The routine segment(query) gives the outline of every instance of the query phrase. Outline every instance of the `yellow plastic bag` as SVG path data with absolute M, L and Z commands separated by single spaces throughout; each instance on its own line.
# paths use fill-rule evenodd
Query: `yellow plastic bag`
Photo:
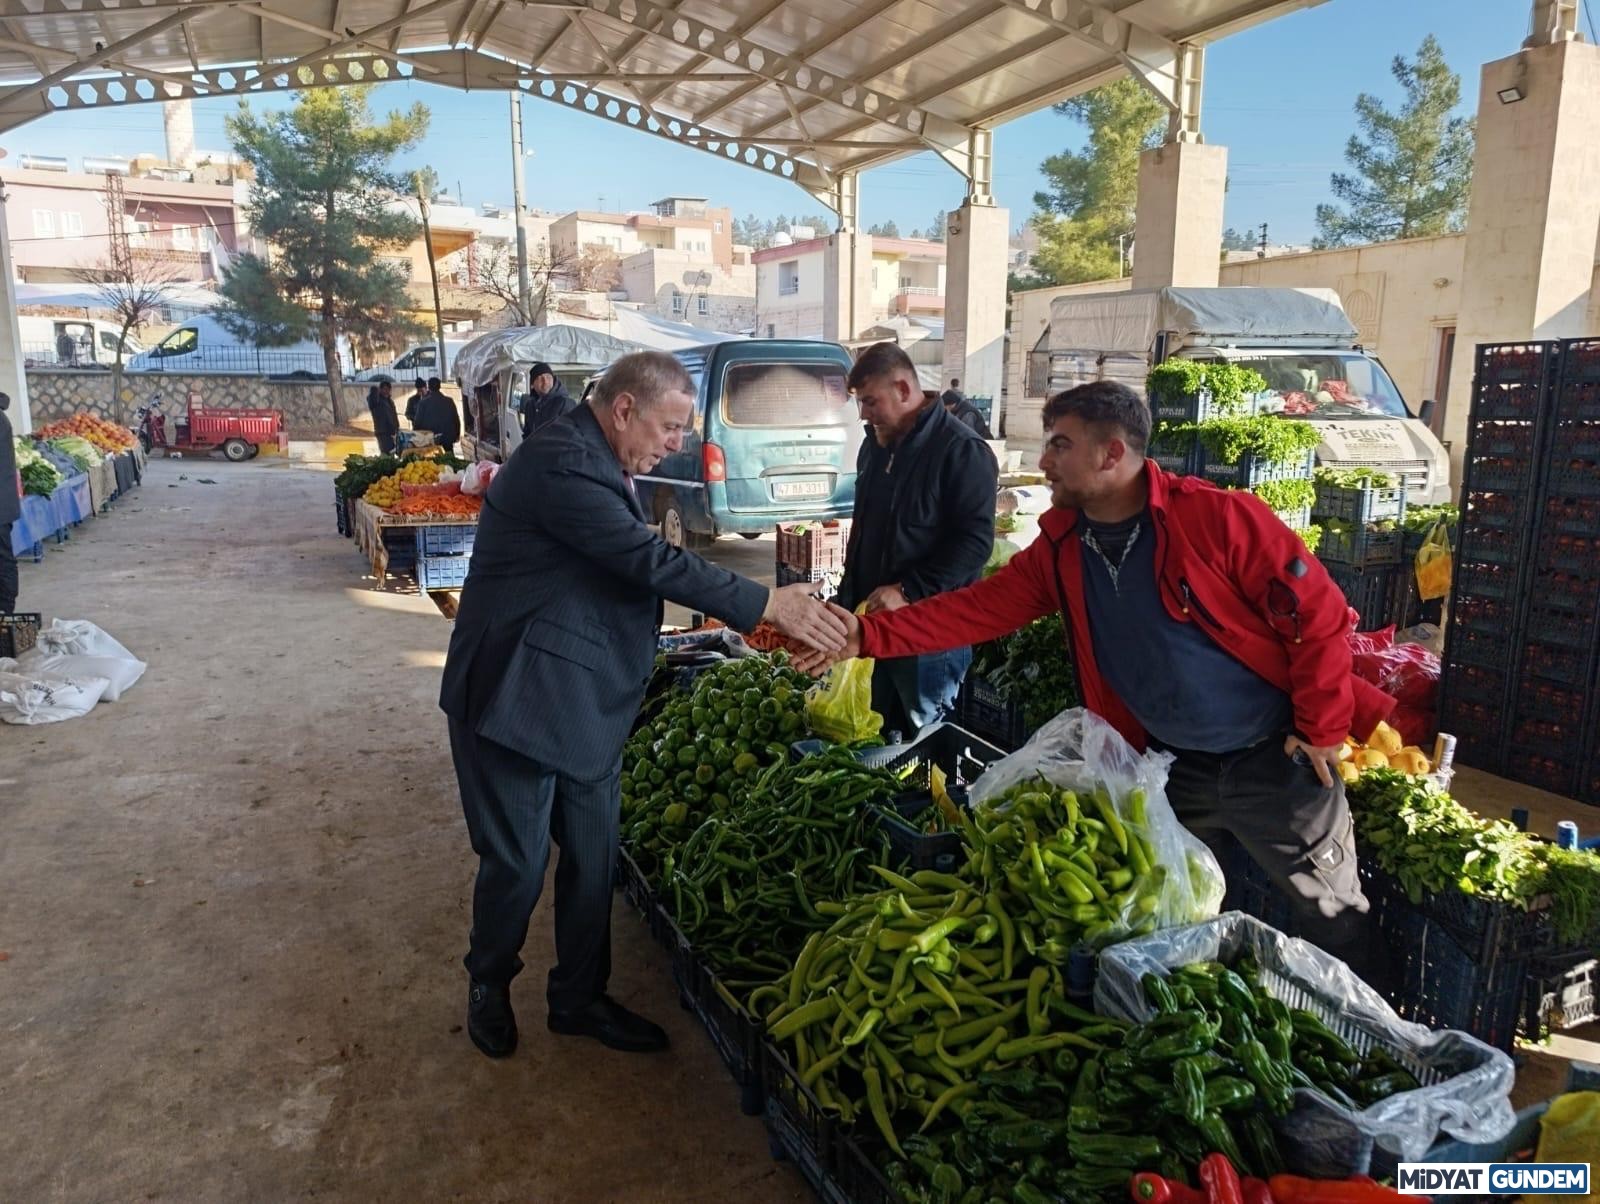
M 833 666 L 821 681 L 807 692 L 805 710 L 810 727 L 818 735 L 838 743 L 852 743 L 876 738 L 882 729 L 883 717 L 872 709 L 872 680 L 875 661 L 871 658 L 862 657 L 845 660 Z M 864 602 L 854 611 L 858 616 L 866 612 Z
M 1541 1133 L 1536 1156 L 1538 1162 L 1586 1162 L 1591 1164 L 1591 1191 L 1585 1196 L 1564 1195 L 1560 1196 L 1527 1195 L 1524 1200 L 1598 1201 L 1600 1194 L 1594 1191 L 1594 1175 L 1600 1161 L 1600 1091 L 1580 1091 L 1565 1094 L 1554 1099 L 1540 1122 Z
M 1447 524 L 1442 520 L 1434 526 L 1415 558 L 1415 572 L 1420 598 L 1425 601 L 1443 597 L 1449 593 L 1453 570 L 1453 560 L 1450 546 Z

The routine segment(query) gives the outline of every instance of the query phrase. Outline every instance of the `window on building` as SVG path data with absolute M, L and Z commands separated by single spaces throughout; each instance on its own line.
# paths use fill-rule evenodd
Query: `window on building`
M 83 236 L 82 214 L 74 211 L 62 211 L 61 216 L 61 228 L 63 237 L 76 239 Z
M 38 238 L 55 238 L 55 227 L 54 212 L 46 209 L 33 209 L 32 214 L 34 236 Z
M 786 261 L 779 264 L 778 291 L 779 296 L 798 295 L 800 285 L 798 261 Z
M 699 316 L 709 316 L 709 301 L 707 296 L 702 294 L 697 297 L 696 304 L 696 311 Z
M 912 287 L 914 282 L 912 277 L 904 275 L 899 276 L 899 288 L 904 289 Z
M 187 225 L 180 224 L 171 228 L 171 236 L 173 248 L 181 250 L 191 250 L 193 246 L 193 228 Z
M 676 316 L 681 316 L 684 311 L 684 299 L 681 293 L 673 292 L 671 299 L 671 312 Z
M 714 233 L 719 234 L 723 233 L 723 221 L 720 219 L 714 219 Z

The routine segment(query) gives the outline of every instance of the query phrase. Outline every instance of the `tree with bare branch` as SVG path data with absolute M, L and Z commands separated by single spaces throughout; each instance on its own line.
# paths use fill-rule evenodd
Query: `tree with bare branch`
M 118 424 L 126 424 L 123 390 L 125 344 L 131 331 L 160 319 L 180 275 L 176 264 L 134 249 L 128 231 L 120 177 L 108 172 L 105 198 L 111 235 L 107 254 L 93 267 L 77 272 L 78 278 L 93 288 L 101 303 L 119 325 L 112 375 L 113 413 Z
M 579 273 L 579 257 L 567 251 L 554 251 L 545 244 L 529 252 L 529 297 L 526 307 L 521 300 L 515 252 L 505 246 L 494 246 L 479 258 L 471 290 L 501 302 L 512 319 L 512 325 L 525 326 L 537 325 L 540 315 L 547 312 L 553 294 L 574 283 Z
M 621 259 L 614 250 L 601 244 L 589 244 L 582 249 L 576 265 L 577 285 L 582 292 L 608 292 L 621 286 Z

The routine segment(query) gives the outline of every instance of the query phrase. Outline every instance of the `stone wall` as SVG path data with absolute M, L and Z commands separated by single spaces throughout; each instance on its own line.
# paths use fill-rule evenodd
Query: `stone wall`
M 226 408 L 267 408 L 281 410 L 290 429 L 332 425 L 331 399 L 325 381 L 276 381 L 257 377 L 228 374 L 127 373 L 123 374 L 122 421 L 131 424 L 137 408 L 159 390 L 166 412 L 173 415 L 184 409 L 190 388 L 196 389 L 203 404 Z M 27 372 L 30 414 L 34 428 L 84 411 L 114 422 L 118 419 L 111 397 L 111 373 L 107 371 L 30 368 Z M 365 418 L 368 383 L 347 383 L 343 386 L 348 417 Z

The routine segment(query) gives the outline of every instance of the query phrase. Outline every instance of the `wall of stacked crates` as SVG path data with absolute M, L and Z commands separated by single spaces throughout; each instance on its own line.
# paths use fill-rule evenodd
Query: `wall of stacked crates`
M 1441 684 L 1441 728 L 1458 734 L 1458 761 L 1503 777 L 1600 806 L 1600 507 L 1600 339 L 1481 345 L 1477 351 L 1462 487 L 1462 507 Z

